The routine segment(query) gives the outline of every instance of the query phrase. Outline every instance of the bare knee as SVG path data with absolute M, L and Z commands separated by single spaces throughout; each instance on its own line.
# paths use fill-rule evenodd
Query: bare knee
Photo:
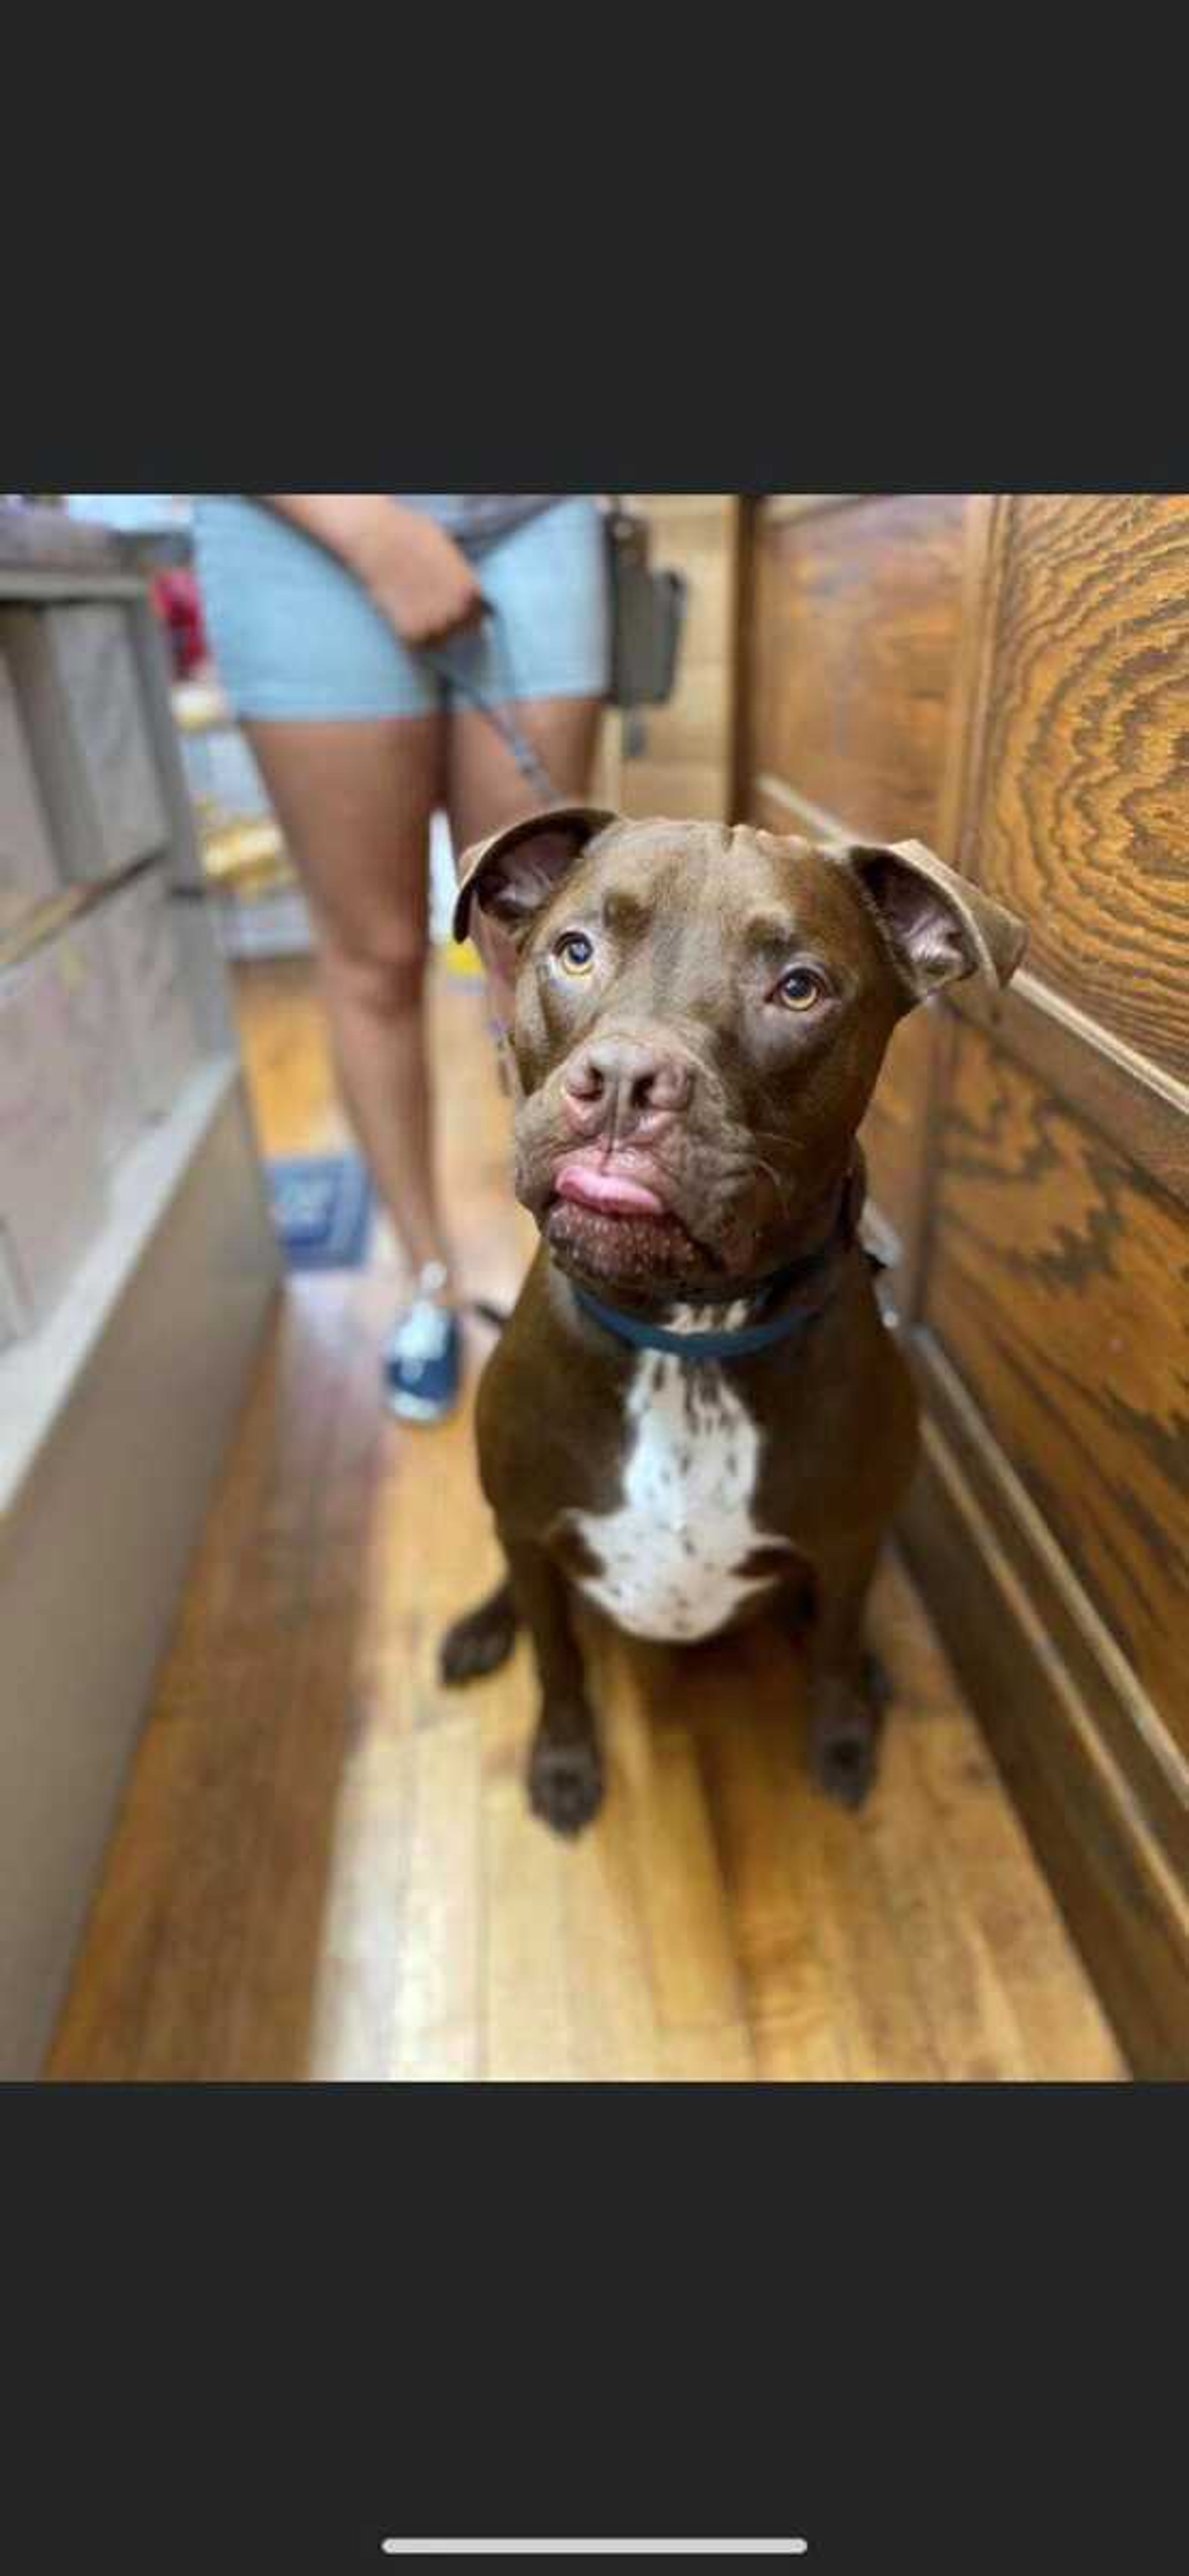
M 340 929 L 324 930 L 320 950 L 320 965 L 330 998 L 341 1006 L 388 1025 L 419 1014 L 422 1010 L 427 957 L 426 939 L 415 925 L 398 923 L 363 933 L 346 934 Z

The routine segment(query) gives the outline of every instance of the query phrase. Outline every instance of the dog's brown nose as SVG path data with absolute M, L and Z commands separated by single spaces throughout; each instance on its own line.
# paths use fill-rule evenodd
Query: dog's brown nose
M 620 1136 L 645 1129 L 687 1106 L 693 1088 L 694 1067 L 686 1057 L 646 1042 L 622 1036 L 608 1036 L 594 1040 L 572 1059 L 563 1078 L 564 1095 L 576 1123 L 592 1132 L 608 1125 Z

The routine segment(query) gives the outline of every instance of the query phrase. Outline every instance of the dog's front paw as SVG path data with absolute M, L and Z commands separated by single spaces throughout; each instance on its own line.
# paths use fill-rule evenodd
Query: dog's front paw
M 444 1685 L 456 1687 L 497 1670 L 505 1662 L 513 1649 L 518 1619 L 510 1592 L 505 1586 L 458 1621 L 448 1630 L 439 1650 L 439 1673 Z
M 815 1715 L 811 1726 L 810 1767 L 818 1787 L 837 1802 L 853 1810 L 863 1805 L 877 1774 L 880 1731 L 891 1688 L 882 1666 L 871 1652 L 863 1656 L 860 1685 L 846 1693 L 838 1692 Z
M 818 1788 L 839 1803 L 853 1810 L 861 1806 L 873 1785 L 877 1767 L 877 1750 L 873 1731 L 857 1722 L 852 1729 L 835 1730 L 814 1741 L 811 1750 L 811 1769 Z
M 539 1731 L 531 1750 L 528 1773 L 529 1802 L 534 1812 L 556 1832 L 572 1838 L 594 1818 L 603 1799 L 603 1773 L 598 1748 L 592 1739 L 566 1743 Z

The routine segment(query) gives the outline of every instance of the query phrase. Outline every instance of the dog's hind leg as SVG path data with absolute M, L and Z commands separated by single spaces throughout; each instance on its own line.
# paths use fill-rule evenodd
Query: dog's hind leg
M 439 1676 L 447 1686 L 458 1686 L 496 1671 L 510 1656 L 520 1620 L 509 1577 L 505 1577 L 481 1603 L 454 1623 L 442 1641 L 439 1656 Z

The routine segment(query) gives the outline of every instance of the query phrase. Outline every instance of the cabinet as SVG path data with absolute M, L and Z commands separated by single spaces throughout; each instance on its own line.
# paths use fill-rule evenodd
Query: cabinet
M 1189 2075 L 1189 859 L 1189 500 L 1181 496 L 785 495 L 748 506 L 736 777 L 740 809 L 775 832 L 923 840 L 1029 921 L 1026 964 L 1001 998 L 960 985 L 898 1030 L 865 1134 L 876 1204 L 898 1239 L 892 1298 L 926 1406 L 924 1460 L 901 1530 L 905 1547 L 1136 2072 Z
M 43 1319 L 0 1352 L 0 2077 L 25 2080 L 38 2074 L 183 1581 L 280 1275 L 222 966 L 211 927 L 171 713 L 165 657 L 144 584 L 119 570 L 40 565 L 22 528 L 20 554 L 0 544 L 0 627 L 11 610 L 26 641 L 15 657 L 13 692 L 41 785 L 38 807 L 59 878 L 64 940 L 73 940 L 75 976 L 87 972 L 86 948 L 109 899 L 95 903 L 95 877 L 137 863 L 117 899 L 127 917 L 104 970 L 139 984 L 142 1094 L 132 1106 L 104 1103 L 101 1202 L 79 1233 Z M 81 690 L 81 742 L 89 745 L 86 797 L 67 810 L 59 799 L 78 790 L 77 773 L 48 791 L 32 697 L 49 686 Z M 94 619 L 99 646 L 81 645 L 82 676 L 51 642 L 49 622 L 68 610 Z M 114 652 L 120 668 L 110 696 L 95 675 Z M 101 1038 L 88 1002 L 79 1043 Z M 167 952 L 170 974 L 141 972 Z M 21 765 L 21 814 L 29 807 L 28 776 Z

